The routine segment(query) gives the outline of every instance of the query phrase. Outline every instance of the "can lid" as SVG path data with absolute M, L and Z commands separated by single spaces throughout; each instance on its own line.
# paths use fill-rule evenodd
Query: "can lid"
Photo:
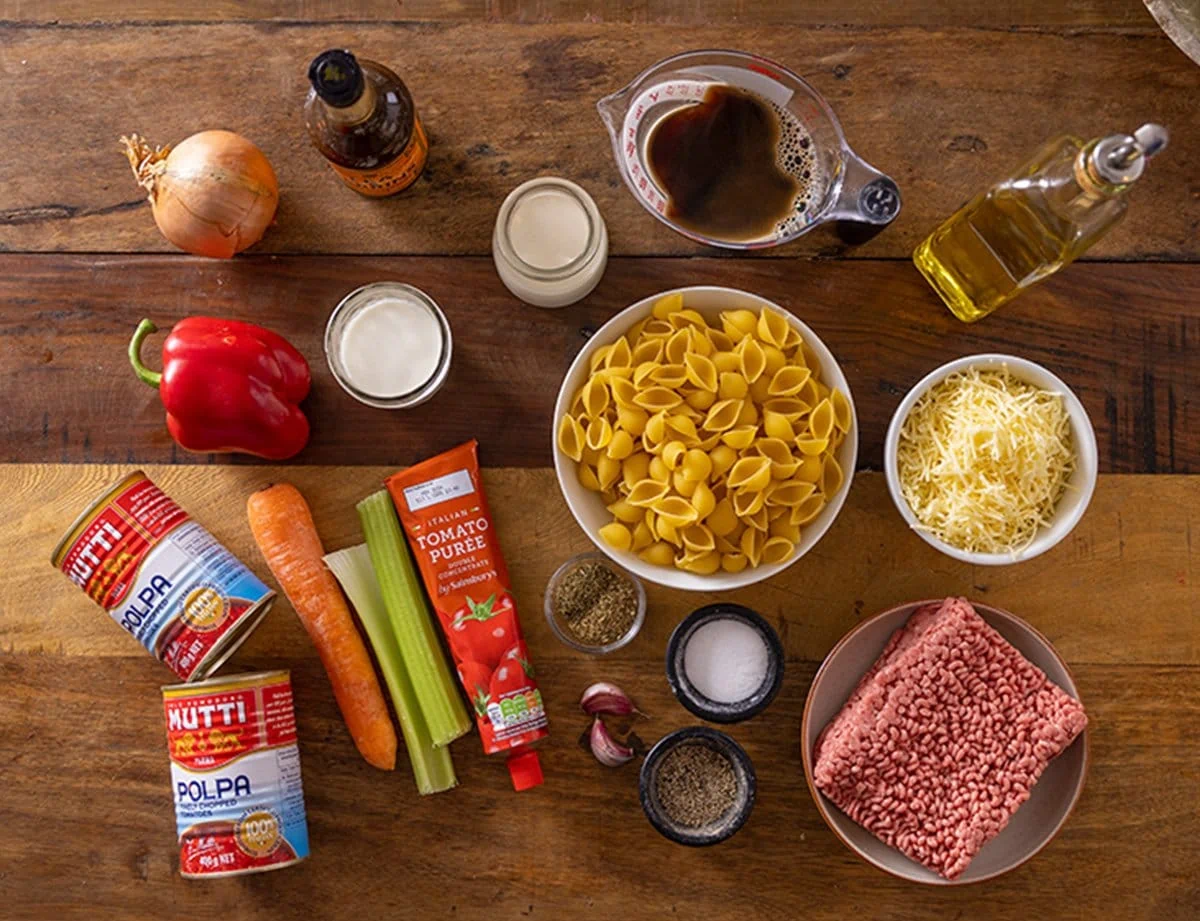
M 519 792 L 541 785 L 544 778 L 537 752 L 530 750 L 525 750 L 511 755 L 507 760 L 507 766 L 510 774 L 514 789 Z

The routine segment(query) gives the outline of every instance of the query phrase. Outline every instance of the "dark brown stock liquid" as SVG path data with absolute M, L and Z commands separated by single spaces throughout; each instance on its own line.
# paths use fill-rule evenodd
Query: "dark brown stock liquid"
M 748 242 L 773 236 L 778 225 L 794 213 L 797 198 L 803 188 L 800 182 L 780 166 L 781 123 L 777 112 L 760 97 L 734 86 L 711 85 L 700 102 L 677 110 L 663 118 L 653 129 L 647 145 L 647 159 L 654 179 L 668 196 L 666 216 L 685 228 L 712 238 L 734 242 Z

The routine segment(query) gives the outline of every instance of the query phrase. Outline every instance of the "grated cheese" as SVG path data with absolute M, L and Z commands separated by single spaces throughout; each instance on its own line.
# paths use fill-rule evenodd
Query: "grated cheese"
M 926 392 L 915 404 L 901 427 L 897 456 L 901 491 L 924 531 L 963 551 L 988 553 L 1014 553 L 1030 545 L 1039 528 L 1049 524 L 1075 465 L 1068 414 L 1062 397 L 1015 378 L 1007 369 L 956 372 Z

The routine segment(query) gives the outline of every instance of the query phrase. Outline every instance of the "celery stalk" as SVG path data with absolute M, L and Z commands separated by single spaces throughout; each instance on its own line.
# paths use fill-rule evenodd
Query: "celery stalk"
M 434 746 L 444 746 L 470 731 L 471 724 L 441 648 L 391 497 L 386 490 L 381 490 L 358 503 L 357 510 L 388 615 Z
M 418 791 L 422 795 L 445 791 L 456 786 L 457 782 L 448 748 L 435 748 L 433 744 L 392 628 L 367 545 L 360 545 L 325 555 L 324 561 L 341 585 L 356 611 L 364 627 L 389 691 L 401 727 Z

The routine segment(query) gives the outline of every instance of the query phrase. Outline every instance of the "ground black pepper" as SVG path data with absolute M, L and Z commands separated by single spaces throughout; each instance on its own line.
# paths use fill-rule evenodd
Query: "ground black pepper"
M 584 562 L 567 572 L 554 588 L 551 601 L 555 613 L 571 635 L 582 644 L 593 646 L 603 646 L 621 639 L 629 630 L 636 618 L 638 603 L 636 588 L 630 579 L 601 562 Z
M 655 772 L 655 791 L 658 802 L 668 817 L 678 825 L 693 828 L 708 825 L 718 820 L 737 803 L 738 789 L 736 773 L 728 758 L 714 749 L 701 743 L 679 745 L 664 755 Z

